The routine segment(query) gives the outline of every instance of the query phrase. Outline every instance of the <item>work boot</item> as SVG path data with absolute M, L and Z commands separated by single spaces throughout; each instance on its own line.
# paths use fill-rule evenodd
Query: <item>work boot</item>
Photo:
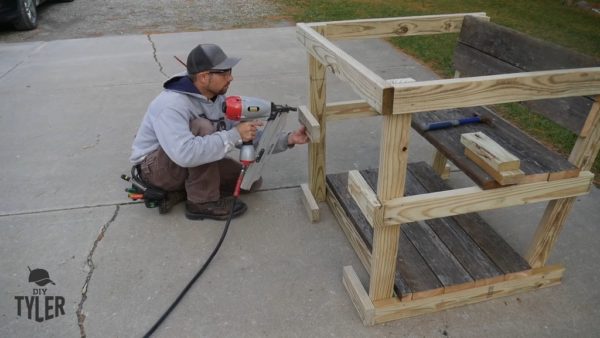
M 220 198 L 218 201 L 202 203 L 192 203 L 188 201 L 186 204 L 186 217 L 191 220 L 202 220 L 206 218 L 217 220 L 227 220 L 232 210 L 232 206 L 235 201 L 235 199 L 231 196 Z M 238 200 L 233 211 L 233 217 L 236 217 L 244 213 L 248 209 L 244 201 Z
M 186 200 L 186 191 L 174 191 L 172 192 L 166 192 L 165 197 L 159 204 L 159 214 L 165 214 L 169 212 L 175 205 Z

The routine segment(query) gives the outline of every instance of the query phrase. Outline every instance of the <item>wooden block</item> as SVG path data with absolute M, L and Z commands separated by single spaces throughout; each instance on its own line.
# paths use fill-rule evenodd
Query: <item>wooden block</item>
M 381 208 L 381 204 L 378 199 L 377 196 L 359 172 L 355 170 L 351 170 L 348 175 L 348 190 L 349 192 L 371 226 L 375 226 L 374 217 L 376 211 Z
M 523 182 L 525 175 L 523 171 L 519 169 L 515 170 L 503 171 L 498 171 L 493 168 L 485 161 L 471 150 L 469 148 L 465 148 L 465 156 L 474 162 L 490 175 L 501 185 L 505 185 L 518 184 Z M 537 176 L 541 180 L 545 180 L 546 175 L 541 176 Z
M 519 158 L 515 156 L 502 147 L 487 135 L 481 132 L 477 132 L 473 133 L 467 133 L 461 134 L 461 143 L 475 155 L 477 156 L 489 166 L 498 172 L 516 170 L 520 170 L 520 162 Z
M 306 106 L 300 106 L 298 109 L 298 117 L 299 123 L 306 127 L 306 132 L 310 139 L 310 142 L 315 143 L 320 143 L 320 124 Z
M 447 164 L 447 159 L 440 151 L 436 150 L 434 156 L 433 162 L 432 163 L 432 167 L 434 171 L 435 172 L 444 180 L 449 178 L 450 172 L 450 167 L 448 163 Z
M 365 326 L 371 326 L 375 324 L 374 319 L 375 309 L 370 299 L 352 266 L 345 266 L 343 269 L 343 284 L 348 292 L 353 303 L 359 314 L 359 315 Z
M 325 109 L 325 113 L 328 121 L 341 120 L 343 119 L 376 116 L 380 115 L 377 111 L 370 106 L 366 101 L 362 100 L 352 100 L 350 101 L 345 101 L 330 103 L 326 105 Z
M 302 201 L 306 209 L 309 218 L 312 223 L 318 222 L 320 218 L 319 207 L 310 190 L 307 184 L 301 184 L 302 197 Z

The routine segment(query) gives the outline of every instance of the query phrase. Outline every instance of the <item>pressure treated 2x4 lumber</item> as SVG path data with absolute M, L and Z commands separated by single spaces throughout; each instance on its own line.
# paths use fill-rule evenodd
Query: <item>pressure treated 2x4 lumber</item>
M 394 85 L 394 91 L 393 114 L 403 114 L 453 108 L 469 107 L 512 102 L 574 96 L 595 95 L 600 93 L 600 67 L 563 70 L 557 70 L 507 74 L 462 78 L 435 80 Z
M 463 13 L 459 14 L 432 15 L 407 17 L 340 21 L 332 22 L 322 22 L 317 24 L 325 26 L 325 31 L 324 36 L 329 39 L 375 38 L 422 35 L 429 35 L 459 32 L 461 28 L 464 17 L 468 15 L 480 17 L 485 20 L 489 20 L 485 13 Z
M 377 111 L 372 108 L 365 100 L 353 100 L 349 101 L 345 101 L 330 103 L 326 104 L 325 112 L 328 121 L 343 120 L 343 119 L 356 118 L 375 116 L 381 115 Z
M 461 134 L 460 142 L 482 159 L 492 168 L 497 171 L 519 170 L 520 166 L 520 162 L 519 158 L 509 152 L 484 133 L 480 132 L 476 132 L 472 133 L 467 133 Z
M 539 267 L 544 266 L 575 201 L 574 197 L 552 201 L 548 204 L 534 235 L 534 238 L 529 248 L 526 256 L 529 263 L 532 267 Z M 594 103 L 586 121 L 585 121 L 583 130 L 589 130 L 584 135 L 580 135 L 569 157 L 569 161 L 583 170 L 589 170 L 600 150 L 600 101 L 600 96 L 597 96 Z
M 583 195 L 588 193 L 594 176 L 591 172 L 586 171 L 580 173 L 579 177 L 553 181 L 515 185 L 497 189 L 483 190 L 478 187 L 471 187 L 393 199 L 383 203 L 384 224 L 391 226 L 396 224 L 456 215 L 480 211 L 527 204 Z
M 490 285 L 477 287 L 422 299 L 405 302 L 392 299 L 372 302 L 375 309 L 374 323 L 377 324 L 399 319 L 416 316 L 489 300 L 547 287 L 559 284 L 562 278 L 564 271 L 564 267 L 557 265 L 533 269 L 532 274 Z
M 384 202 L 399 197 L 403 196 L 408 162 L 408 146 L 410 137 L 411 115 L 385 115 L 382 120 L 383 124 L 380 146 L 379 172 L 378 177 L 377 195 L 380 202 Z M 381 210 L 374 217 L 376 226 L 374 230 L 371 273 L 369 294 L 372 300 L 378 300 L 392 297 L 396 268 L 396 261 L 400 231 L 400 221 L 388 227 L 379 227 L 384 221 L 384 216 Z
M 306 133 L 309 137 L 311 143 L 320 143 L 320 125 L 319 123 L 306 106 L 298 106 L 298 119 L 301 124 L 306 127 Z
M 367 183 L 361 174 L 356 170 L 351 170 L 348 175 L 348 191 L 371 226 L 374 226 L 374 217 L 376 216 L 376 212 L 381 208 L 381 204 L 378 199 L 375 193 Z
M 312 142 L 308 144 L 308 181 L 311 192 L 317 202 L 321 202 L 325 200 L 326 196 L 325 167 L 326 162 L 325 159 L 326 118 L 325 114 L 326 94 L 326 71 L 325 66 L 316 58 L 309 53 L 308 58 L 309 86 L 308 96 L 309 102 L 309 109 L 320 126 L 319 142 Z
M 308 25 L 300 22 L 297 26 L 297 37 L 300 42 L 312 56 L 329 69 L 343 81 L 348 83 L 351 87 L 377 111 L 383 114 L 391 114 L 392 110 L 393 96 L 393 87 L 371 70 L 357 61 L 341 49 L 332 43 Z M 314 29 L 323 29 L 322 25 Z

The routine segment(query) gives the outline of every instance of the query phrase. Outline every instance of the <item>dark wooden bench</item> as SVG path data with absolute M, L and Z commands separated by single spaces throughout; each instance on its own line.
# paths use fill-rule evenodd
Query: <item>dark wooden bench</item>
M 467 158 L 464 153 L 464 147 L 460 142 L 460 134 L 478 131 L 483 132 L 511 153 L 521 159 L 521 168 L 525 175 L 521 183 L 527 183 L 575 177 L 579 174 L 579 168 L 570 162 L 563 156 L 551 150 L 500 117 L 489 107 L 470 107 L 441 111 L 414 114 L 412 122 L 413 127 L 459 168 L 484 189 L 495 188 L 500 185 L 496 181 L 475 163 Z M 481 76 L 569 68 L 580 68 L 600 66 L 600 60 L 581 54 L 476 17 L 465 17 L 454 54 L 453 61 L 456 71 L 463 77 Z M 569 97 L 557 99 L 528 101 L 523 102 L 531 111 L 546 117 L 576 134 L 580 133 L 594 100 L 589 97 Z M 469 117 L 477 114 L 488 119 L 490 123 L 474 124 L 439 130 L 425 131 L 421 127 L 426 123 L 464 117 Z

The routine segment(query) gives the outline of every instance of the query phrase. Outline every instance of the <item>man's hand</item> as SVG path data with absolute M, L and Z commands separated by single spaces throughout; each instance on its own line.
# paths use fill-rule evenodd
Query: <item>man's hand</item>
M 302 125 L 296 131 L 292 132 L 288 135 L 288 146 L 289 146 L 297 144 L 303 144 L 308 143 L 309 139 L 308 135 L 306 133 L 306 127 Z
M 264 122 L 260 120 L 253 120 L 255 121 L 243 122 L 239 123 L 236 127 L 241 137 L 243 142 L 253 141 L 256 136 L 257 131 L 258 127 L 264 125 Z

